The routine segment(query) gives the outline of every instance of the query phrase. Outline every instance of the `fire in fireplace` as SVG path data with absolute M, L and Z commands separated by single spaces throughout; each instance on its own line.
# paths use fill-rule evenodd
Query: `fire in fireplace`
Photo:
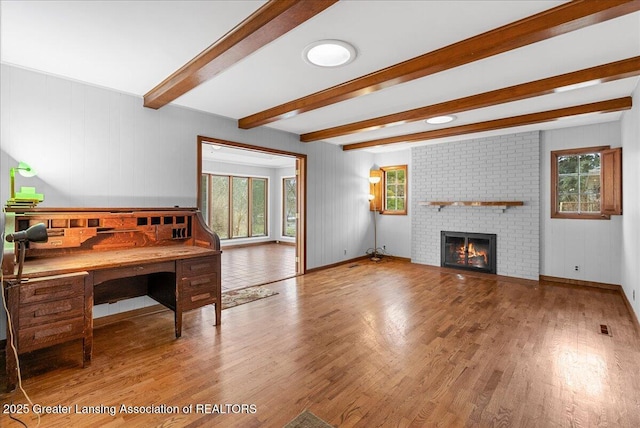
M 441 266 L 471 270 L 492 273 L 496 273 L 496 234 L 488 234 L 461 232 L 441 231 Z

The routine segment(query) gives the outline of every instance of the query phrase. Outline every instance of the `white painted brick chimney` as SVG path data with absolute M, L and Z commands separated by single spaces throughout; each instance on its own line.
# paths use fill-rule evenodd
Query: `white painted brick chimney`
M 412 168 L 411 183 L 413 191 L 412 242 L 411 258 L 412 262 L 440 266 L 440 232 L 444 230 L 464 232 L 497 234 L 497 274 L 537 280 L 539 275 L 540 231 L 540 146 L 539 131 L 529 132 L 418 147 L 412 149 Z M 441 211 L 431 206 L 420 206 L 418 202 L 433 201 L 473 201 L 524 201 L 524 206 L 509 207 L 504 213 L 498 208 L 445 206 Z

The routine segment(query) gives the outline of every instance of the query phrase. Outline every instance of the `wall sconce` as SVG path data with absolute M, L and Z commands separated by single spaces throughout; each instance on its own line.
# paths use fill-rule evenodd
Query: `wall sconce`
M 18 166 L 10 168 L 10 198 L 7 202 L 7 207 L 34 207 L 40 202 L 42 202 L 44 198 L 43 194 L 36 193 L 35 187 L 21 187 L 20 192 L 16 193 L 15 190 L 15 176 L 16 170 L 21 176 L 29 178 L 37 175 L 34 169 L 24 162 L 19 162 Z

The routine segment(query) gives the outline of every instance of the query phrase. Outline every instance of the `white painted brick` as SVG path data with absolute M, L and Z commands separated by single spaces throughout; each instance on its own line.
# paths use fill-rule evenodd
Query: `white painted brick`
M 415 202 L 438 199 L 447 200 L 524 200 L 525 206 L 508 208 L 506 212 L 491 208 L 445 207 L 439 212 L 433 207 L 414 206 L 414 214 L 412 218 L 412 260 L 419 263 L 440 265 L 440 231 L 445 230 L 487 233 L 496 233 L 498 237 L 498 273 L 537 280 L 539 272 L 539 213 L 540 199 L 539 177 L 540 173 L 539 132 L 528 132 L 516 134 L 412 148 L 412 180 Z

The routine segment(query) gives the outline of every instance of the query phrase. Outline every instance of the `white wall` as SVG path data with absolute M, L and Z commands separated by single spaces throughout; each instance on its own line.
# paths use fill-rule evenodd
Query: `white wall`
M 628 300 L 631 304 L 637 317 L 640 318 L 640 167 L 640 105 L 640 84 L 633 93 L 633 108 L 629 111 L 624 112 L 621 122 L 621 135 L 623 151 L 623 199 L 622 240 L 621 284 Z
M 589 220 L 551 219 L 550 194 L 551 190 L 550 163 L 551 151 L 576 148 L 606 145 L 617 147 L 621 146 L 620 122 L 605 123 L 547 131 L 542 132 L 540 157 L 541 161 L 541 275 L 621 285 L 622 233 L 623 216 L 612 216 L 610 220 Z M 622 157 L 629 168 L 623 170 L 625 175 L 633 171 L 625 149 Z M 627 200 L 623 200 L 624 218 L 629 214 Z M 574 266 L 579 266 L 579 271 L 575 270 Z
M 197 186 L 196 161 L 197 134 L 259 146 L 308 155 L 307 224 L 307 268 L 320 267 L 364 254 L 368 246 L 370 219 L 367 207 L 368 173 L 373 161 L 373 154 L 356 151 L 343 152 L 339 147 L 324 143 L 300 143 L 297 136 L 264 127 L 241 131 L 233 120 L 171 105 L 155 110 L 143 108 L 141 98 L 3 64 L 0 71 L 0 202 L 9 198 L 8 169 L 19 161 L 30 163 L 40 174 L 29 180 L 19 177 L 17 186 L 36 186 L 37 190 L 45 193 L 44 207 L 113 207 L 195 206 Z M 4 327 L 0 324 L 0 334 L 4 337 Z
M 408 185 L 409 205 L 407 208 L 407 215 L 377 215 L 378 247 L 386 247 L 386 253 L 393 256 L 407 258 L 411 258 L 411 236 L 412 196 L 411 179 L 412 175 L 411 158 L 411 149 L 400 151 L 376 154 L 374 160 L 377 167 L 404 165 L 408 165 Z M 369 245 L 373 248 L 373 236 Z

